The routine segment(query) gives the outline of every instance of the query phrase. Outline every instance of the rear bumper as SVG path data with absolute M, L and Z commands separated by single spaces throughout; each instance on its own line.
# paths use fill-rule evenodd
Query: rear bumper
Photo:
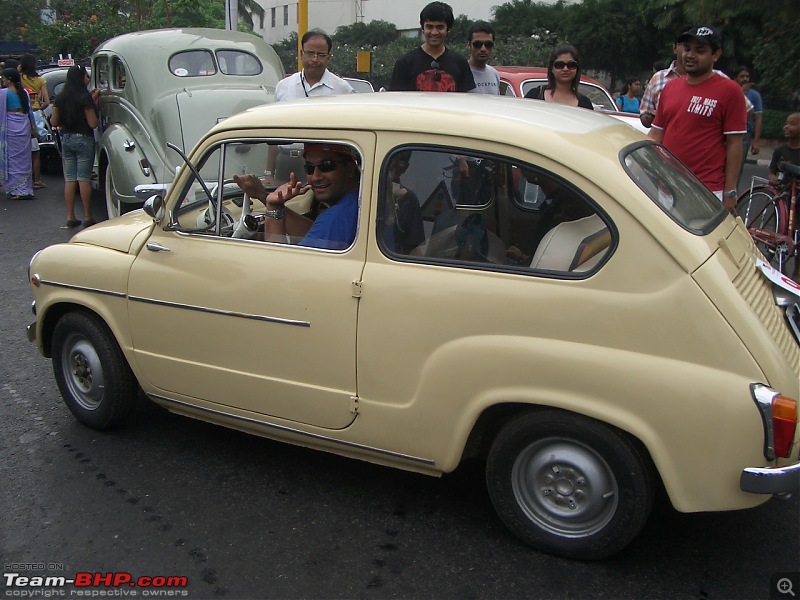
M 782 467 L 750 467 L 743 470 L 740 477 L 740 489 L 746 492 L 762 494 L 783 494 L 795 492 L 800 492 L 800 462 Z

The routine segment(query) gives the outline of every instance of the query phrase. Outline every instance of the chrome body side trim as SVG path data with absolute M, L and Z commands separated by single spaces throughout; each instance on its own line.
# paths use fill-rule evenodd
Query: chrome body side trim
M 300 321 L 275 317 L 230 311 L 205 307 L 172 302 L 134 296 L 127 296 L 131 302 L 137 302 L 194 311 L 233 317 L 290 325 L 302 327 L 309 327 L 312 325 L 307 321 Z
M 116 297 L 125 298 L 127 295 L 123 292 L 117 292 L 113 291 L 68 284 L 45 280 L 41 280 L 40 284 L 49 286 L 81 291 L 83 291 Z
M 217 410 L 207 408 L 155 394 L 147 395 L 167 403 L 175 404 L 189 408 L 259 426 L 267 429 L 271 429 L 320 441 L 332 443 L 346 447 L 418 463 L 426 465 L 433 465 L 436 463 L 431 459 L 422 458 L 356 443 L 345 441 L 327 436 L 312 433 L 289 427 L 271 423 L 248 417 L 240 416 Z

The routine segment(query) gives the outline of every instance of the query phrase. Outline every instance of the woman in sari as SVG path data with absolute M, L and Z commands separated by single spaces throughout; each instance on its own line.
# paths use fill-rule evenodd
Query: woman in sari
M 1 74 L 5 86 L 0 92 L 0 183 L 11 200 L 33 199 L 31 147 L 31 139 L 34 126 L 27 93 L 22 87 L 19 71 L 7 68 Z

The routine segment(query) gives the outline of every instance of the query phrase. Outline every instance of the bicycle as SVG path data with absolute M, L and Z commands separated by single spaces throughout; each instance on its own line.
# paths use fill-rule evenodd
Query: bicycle
M 800 251 L 800 219 L 797 213 L 797 203 L 800 198 L 800 167 L 786 162 L 780 162 L 779 168 L 784 179 L 777 185 L 773 185 L 767 180 L 754 176 L 749 190 L 741 195 L 737 201 L 736 214 L 742 218 L 757 247 L 773 266 L 786 275 L 786 264 L 792 257 L 798 262 Z M 799 270 L 795 264 L 795 271 Z

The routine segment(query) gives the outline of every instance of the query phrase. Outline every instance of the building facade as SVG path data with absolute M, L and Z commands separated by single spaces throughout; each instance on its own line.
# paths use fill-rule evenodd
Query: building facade
M 419 12 L 431 0 L 406 0 L 402 2 L 395 0 L 308 0 L 308 29 L 319 28 L 332 35 L 339 26 L 362 22 L 367 23 L 374 20 L 381 20 L 394 23 L 398 30 L 407 35 L 414 35 L 419 29 Z M 298 0 L 257 0 L 265 10 L 264 29 L 258 29 L 259 22 L 255 23 L 256 31 L 261 34 L 268 43 L 277 43 L 297 31 L 298 17 Z M 460 0 L 456 2 L 448 2 L 453 8 L 455 16 L 465 15 L 474 20 L 491 20 L 491 4 L 483 0 Z

